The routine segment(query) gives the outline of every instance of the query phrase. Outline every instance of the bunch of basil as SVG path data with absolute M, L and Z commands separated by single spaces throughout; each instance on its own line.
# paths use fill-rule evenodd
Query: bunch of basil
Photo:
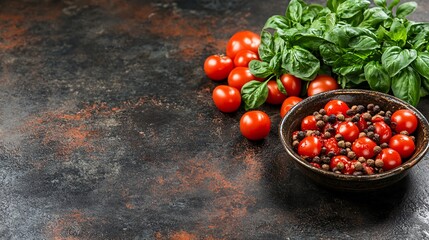
M 414 12 L 418 5 L 414 2 L 409 2 L 399 5 L 400 0 L 392 0 L 389 5 L 385 0 L 374 0 L 375 6 L 370 8 L 371 3 L 367 0 L 328 0 L 326 7 L 316 4 L 307 4 L 301 0 L 291 0 L 284 16 L 276 15 L 269 18 L 262 30 L 259 54 L 261 61 L 254 60 L 249 63 L 250 72 L 257 77 L 266 78 L 265 82 L 251 81 L 244 85 L 241 91 L 246 110 L 256 108 L 264 103 L 268 94 L 267 82 L 271 79 L 276 79 L 280 91 L 287 94 L 279 79 L 282 74 L 289 73 L 308 82 L 321 73 L 328 73 L 335 76 L 342 88 L 367 88 L 386 93 L 390 93 L 414 105 L 418 104 L 420 98 L 429 94 L 429 23 L 410 21 L 405 17 Z

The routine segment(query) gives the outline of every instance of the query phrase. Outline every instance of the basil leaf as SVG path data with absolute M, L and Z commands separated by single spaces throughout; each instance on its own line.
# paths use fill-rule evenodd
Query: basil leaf
M 350 40 L 349 47 L 351 48 L 358 51 L 361 50 L 373 50 L 379 48 L 380 46 L 377 41 L 372 38 L 368 36 L 363 35 L 354 38 Z
M 279 76 L 281 71 L 282 57 L 282 51 L 278 51 L 270 61 L 269 64 L 269 68 L 270 68 L 272 73 L 273 73 L 277 76 Z
M 257 60 L 253 60 L 249 62 L 249 69 L 253 76 L 261 78 L 266 78 L 272 74 L 273 73 L 270 68 L 268 63 L 266 62 L 261 61 Z
M 407 38 L 407 31 L 406 27 L 402 24 L 400 20 L 395 18 L 393 21 L 388 34 L 390 38 L 391 39 L 399 44 L 401 47 L 405 45 Z
M 271 28 L 272 29 L 286 29 L 290 28 L 288 21 L 285 16 L 278 15 L 274 15 L 267 20 L 262 30 Z
M 429 53 L 427 52 L 418 52 L 417 55 L 417 57 L 413 63 L 412 61 L 412 67 L 421 75 L 427 79 L 429 79 Z
M 424 77 L 421 78 L 422 84 L 422 88 L 427 89 L 425 90 L 429 91 L 429 79 Z
M 328 0 L 326 5 L 327 5 L 328 8 L 333 12 L 337 12 L 337 9 L 339 5 L 345 1 L 346 0 Z
M 391 80 L 386 70 L 382 67 L 381 63 L 380 63 L 376 61 L 371 61 L 365 65 L 364 70 L 365 77 L 368 82 L 369 85 L 372 90 L 388 93 L 390 89 L 391 84 Z
M 333 72 L 338 74 L 341 75 L 355 74 L 361 72 L 363 68 L 364 60 L 357 55 L 351 52 L 347 52 L 340 58 L 335 61 L 333 65 Z
M 312 23 L 317 17 L 319 13 L 323 8 L 323 6 L 318 4 L 310 4 L 304 9 L 301 22 L 304 23 Z
M 344 19 L 348 19 L 353 17 L 362 12 L 370 5 L 370 2 L 366 0 L 346 0 L 338 6 L 337 10 L 337 14 L 340 18 Z
M 407 2 L 403 4 L 402 4 L 397 7 L 396 13 L 396 17 L 400 18 L 404 18 L 409 15 L 415 11 L 417 7 L 417 3 L 415 2 Z
M 288 96 L 288 94 L 283 84 L 279 78 L 276 78 L 276 81 L 279 91 L 287 96 Z
M 261 60 L 268 62 L 275 54 L 274 49 L 274 40 L 272 34 L 267 31 L 262 31 L 261 34 L 261 41 L 260 45 L 258 49 L 259 56 Z
M 422 87 L 421 89 L 420 87 L 420 97 L 425 97 L 429 95 L 429 91 Z
M 302 15 L 303 13 L 303 9 L 306 5 L 303 1 L 299 0 L 291 0 L 287 8 L 286 13 L 285 15 L 287 19 L 291 20 L 293 22 L 297 23 L 301 22 Z
M 390 77 L 392 77 L 412 63 L 417 57 L 417 51 L 413 49 L 403 49 L 403 51 L 400 47 L 394 46 L 386 49 L 382 55 L 381 59 L 382 65 L 387 71 Z
M 336 60 L 337 61 L 343 55 L 343 51 L 336 45 L 332 43 L 325 43 L 327 44 L 322 44 L 319 48 L 319 50 L 325 64 L 330 65 L 332 66 Z
M 420 97 L 421 79 L 419 74 L 410 67 L 405 68 L 395 76 L 392 79 L 392 85 L 391 85 L 393 93 L 395 96 L 409 103 L 414 106 L 418 104 Z
M 388 10 L 390 10 L 391 11 L 395 6 L 399 4 L 400 0 L 393 0 L 388 6 Z
M 291 42 L 294 45 L 298 45 L 306 49 L 313 51 L 318 51 L 320 45 L 326 42 L 326 40 L 324 39 L 321 31 L 314 29 L 307 29 L 307 30 L 297 33 Z
M 269 80 L 263 81 L 265 82 L 261 82 L 254 80 L 252 80 L 244 85 L 241 90 L 242 99 L 244 103 L 244 106 L 246 111 L 252 109 L 258 108 L 260 106 L 266 101 L 268 94 L 268 89 L 267 84 Z
M 372 27 L 373 28 L 377 28 L 379 24 L 389 18 L 389 17 L 384 11 L 381 7 L 373 7 L 375 8 L 370 8 L 364 11 L 363 15 L 364 15 L 363 21 L 359 24 L 359 27 L 368 28 Z
M 315 76 L 320 68 L 320 63 L 318 59 L 312 53 L 305 49 L 295 45 L 292 49 L 288 50 L 284 56 L 282 66 L 286 71 L 298 78 L 305 80 L 312 80 Z
M 374 0 L 374 3 L 378 6 L 384 8 L 388 7 L 387 6 L 386 0 Z

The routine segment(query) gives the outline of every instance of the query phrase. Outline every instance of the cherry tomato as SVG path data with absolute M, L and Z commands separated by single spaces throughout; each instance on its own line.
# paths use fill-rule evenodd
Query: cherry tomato
M 363 130 L 368 128 L 368 126 L 367 121 L 362 117 L 364 116 L 360 116 L 359 120 L 357 124 L 358 127 L 360 131 L 365 131 Z
M 363 168 L 367 175 L 370 175 L 374 174 L 374 168 L 370 166 L 369 167 L 366 163 L 362 163 Z
M 211 55 L 205 60 L 204 67 L 205 74 L 211 79 L 217 81 L 223 80 L 226 79 L 234 67 L 233 61 L 230 57 L 222 55 Z
M 367 137 L 361 137 L 359 138 L 353 142 L 352 147 L 352 151 L 355 152 L 356 156 L 359 157 L 363 157 L 367 159 L 371 158 L 375 156 L 374 149 L 377 145 L 374 141 Z
M 298 146 L 298 154 L 305 157 L 311 157 L 311 158 L 319 155 L 321 151 L 322 146 L 322 142 L 318 137 L 314 136 L 308 136 L 301 140 Z
M 321 169 L 321 168 L 320 164 L 313 162 L 310 163 L 310 164 L 315 167 Z
M 241 95 L 239 91 L 235 88 L 225 85 L 219 85 L 213 90 L 212 97 L 215 104 L 218 109 L 223 112 L 232 112 L 237 111 L 240 106 L 241 102 Z
M 327 153 L 332 152 L 336 155 L 338 155 L 340 151 L 340 147 L 339 149 L 338 144 L 335 138 L 331 137 L 332 138 L 325 139 L 323 144 L 326 149 L 327 149 L 326 151 Z
M 287 93 L 287 96 L 299 96 L 301 91 L 301 80 L 298 78 L 290 74 L 283 74 L 280 78 L 280 80 L 282 83 Z
M 307 95 L 310 96 L 323 92 L 331 90 L 334 90 L 339 88 L 338 84 L 334 78 L 330 76 L 326 75 L 318 75 L 315 79 L 311 81 L 308 87 L 307 91 Z
M 389 170 L 399 166 L 400 164 L 401 166 L 402 160 L 400 155 L 396 150 L 389 148 L 385 148 L 377 155 L 376 159 L 380 159 L 382 160 L 384 164 L 382 168 L 384 169 L 382 170 Z
M 228 77 L 228 84 L 229 86 L 237 88 L 240 92 L 243 85 L 252 80 L 258 80 L 257 78 L 252 75 L 248 67 L 235 67 L 230 73 Z
M 330 100 L 326 105 L 325 103 L 324 110 L 325 110 L 327 115 L 331 115 L 332 114 L 336 115 L 340 113 L 346 116 L 346 113 L 348 109 L 349 111 L 349 106 L 344 101 L 338 100 Z
M 306 130 L 317 130 L 318 128 L 316 124 L 317 122 L 315 118 L 315 116 L 311 115 L 307 116 L 301 121 L 301 130 L 305 131 Z
M 336 130 L 337 135 L 338 134 L 341 134 L 344 140 L 347 141 L 352 142 L 358 138 L 360 133 L 359 129 L 354 123 L 350 122 L 343 122 L 339 124 Z
M 269 135 L 271 125 L 271 121 L 268 115 L 265 113 L 261 111 L 255 110 L 254 110 L 246 112 L 241 118 L 240 121 L 240 130 L 243 136 L 250 140 L 260 140 L 264 138 Z
M 410 134 L 414 132 L 416 129 L 418 124 L 418 120 L 414 113 L 411 111 L 406 109 L 402 109 L 394 112 L 391 117 L 391 122 L 396 125 L 393 129 L 398 133 L 402 131 L 406 131 Z
M 227 44 L 226 53 L 232 60 L 240 50 L 249 50 L 255 53 L 257 53 L 261 40 L 260 36 L 257 34 L 253 32 L 249 31 L 242 31 L 235 33 L 229 40 Z
M 331 158 L 330 164 L 330 168 L 332 169 L 336 168 L 340 171 L 344 174 L 352 174 L 354 171 L 354 165 L 352 161 L 346 156 L 342 155 L 338 155 Z M 338 165 L 339 163 L 343 163 L 344 167 L 340 170 L 341 169 L 338 169 Z
M 249 62 L 252 60 L 257 60 L 259 59 L 258 55 L 255 52 L 245 49 L 238 51 L 234 59 L 234 66 L 237 67 L 248 67 Z
M 415 148 L 415 144 L 411 137 L 401 134 L 397 134 L 392 137 L 389 142 L 389 147 L 395 150 L 399 153 L 402 158 L 407 158 L 411 156 L 414 152 Z
M 276 105 L 278 104 L 282 104 L 282 103 L 286 98 L 287 96 L 282 93 L 279 89 L 276 81 L 275 80 L 271 80 L 267 82 L 268 92 L 268 96 L 266 100 L 267 103 Z
M 377 133 L 380 137 L 380 143 L 385 143 L 389 142 L 390 138 L 392 137 L 392 133 L 391 128 L 383 121 L 379 121 L 381 122 L 375 122 L 374 125 L 375 129 L 375 133 Z
M 283 102 L 280 111 L 280 116 L 283 118 L 290 109 L 299 102 L 303 100 L 302 99 L 298 97 L 294 96 L 289 96 L 291 97 L 287 97 Z

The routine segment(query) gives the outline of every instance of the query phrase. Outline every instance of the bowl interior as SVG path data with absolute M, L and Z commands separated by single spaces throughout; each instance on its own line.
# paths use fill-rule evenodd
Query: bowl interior
M 293 107 L 283 118 L 279 128 L 281 140 L 287 152 L 300 167 L 313 173 L 323 175 L 323 177 L 332 178 L 347 181 L 365 181 L 378 180 L 383 178 L 387 178 L 410 168 L 423 158 L 424 154 L 428 151 L 429 145 L 429 124 L 423 115 L 415 108 L 409 104 L 393 96 L 369 90 L 345 89 L 341 89 L 318 94 L 305 99 Z M 415 133 L 413 134 L 416 138 L 416 150 L 412 157 L 411 157 L 400 166 L 389 171 L 372 175 L 365 175 L 359 176 L 339 174 L 322 170 L 314 167 L 309 164 L 294 151 L 292 145 L 292 133 L 299 129 L 301 121 L 305 116 L 313 114 L 313 112 L 318 111 L 329 101 L 333 99 L 341 100 L 349 104 L 349 106 L 361 104 L 365 106 L 370 103 L 378 104 L 385 111 L 389 110 L 393 112 L 400 109 L 409 109 L 415 112 L 419 120 L 419 124 Z

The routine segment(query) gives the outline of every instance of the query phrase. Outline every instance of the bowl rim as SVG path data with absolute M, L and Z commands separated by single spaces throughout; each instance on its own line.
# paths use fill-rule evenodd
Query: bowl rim
M 429 128 L 429 123 L 422 113 L 416 108 L 410 104 L 392 95 L 371 90 L 359 89 L 338 89 L 317 94 L 304 99 L 292 107 L 281 120 L 279 127 L 279 133 L 282 144 L 288 154 L 293 158 L 296 163 L 309 170 L 316 173 L 330 178 L 351 181 L 368 181 L 384 179 L 402 172 L 414 166 L 424 157 L 429 148 L 429 144 L 424 144 L 423 148 L 418 155 L 395 168 L 384 172 L 370 175 L 362 175 L 358 176 L 354 175 L 339 174 L 314 167 L 298 155 L 293 149 L 289 139 L 285 139 L 285 135 L 283 133 L 286 127 L 285 123 L 287 119 L 294 116 L 299 108 L 313 101 L 314 98 L 323 98 L 325 96 L 356 94 L 375 93 L 381 96 L 389 98 L 403 105 L 414 112 L 419 120 L 419 124 L 422 124 Z M 428 142 L 427 138 L 422 140 Z

